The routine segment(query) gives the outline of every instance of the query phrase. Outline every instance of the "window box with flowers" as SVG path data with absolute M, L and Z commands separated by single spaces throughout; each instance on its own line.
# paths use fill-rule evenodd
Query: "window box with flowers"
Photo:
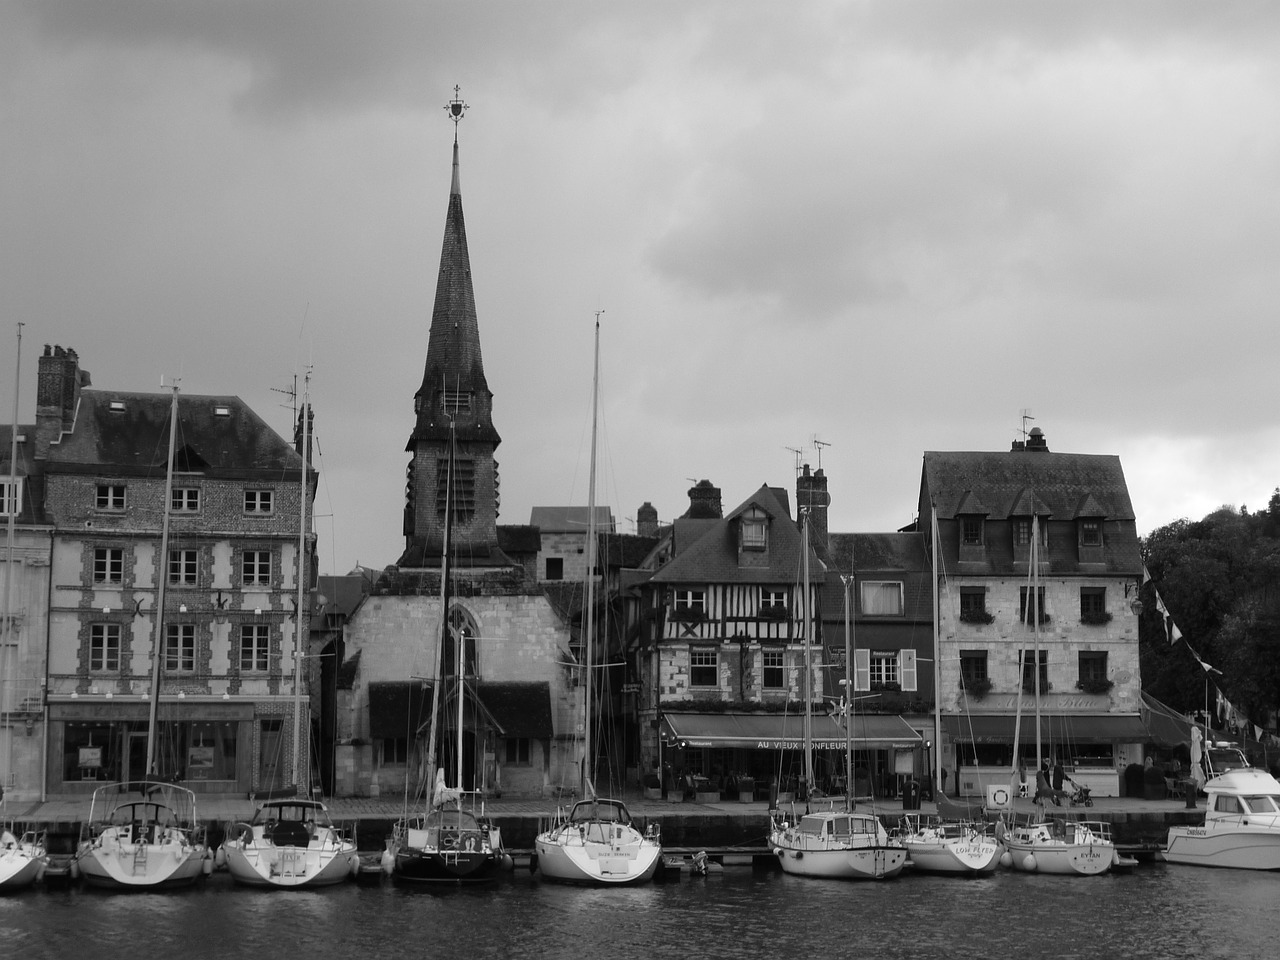
M 1087 694 L 1108 694 L 1114 686 L 1114 682 L 1106 678 L 1091 678 L 1079 680 L 1076 685 L 1078 689 Z
M 695 608 L 676 608 L 669 612 L 668 618 L 671 622 L 686 623 L 696 623 L 705 621 L 707 618 L 705 611 Z
M 1087 625 L 1102 625 L 1112 621 L 1112 614 L 1104 610 L 1086 610 L 1081 612 L 1080 619 L 1081 623 Z
M 976 700 L 981 700 L 993 689 L 993 683 L 989 678 L 983 677 L 970 677 L 961 679 L 960 684 L 961 688 L 970 696 Z
M 887 681 L 885 682 L 871 682 L 870 687 L 871 691 L 886 692 L 901 692 L 901 683 L 894 681 Z
M 983 609 L 967 609 L 961 611 L 959 617 L 961 622 L 970 624 L 987 625 L 994 622 L 994 615 Z

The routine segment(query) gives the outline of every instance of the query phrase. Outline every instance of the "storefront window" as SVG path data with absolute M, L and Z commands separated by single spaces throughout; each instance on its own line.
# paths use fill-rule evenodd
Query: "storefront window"
M 183 781 L 236 780 L 236 724 L 232 722 L 189 721 L 162 721 L 157 728 L 154 773 L 147 772 L 147 721 L 134 720 L 110 722 L 67 722 L 64 726 L 62 776 L 63 782 L 143 780 L 153 777 Z

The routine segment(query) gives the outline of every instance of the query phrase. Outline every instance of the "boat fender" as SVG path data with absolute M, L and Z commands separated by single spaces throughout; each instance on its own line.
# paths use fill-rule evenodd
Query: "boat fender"
M 1006 868 L 1012 867 L 1013 859 L 1011 853 L 1006 850 L 1000 855 L 1000 865 Z
M 74 881 L 78 880 L 80 876 L 80 869 L 77 860 L 73 859 L 71 863 L 69 872 L 70 874 L 70 878 Z
M 501 855 L 501 868 L 505 871 L 512 871 L 514 868 L 514 860 L 510 854 L 504 852 Z
M 388 876 L 392 875 L 393 872 L 395 859 L 390 850 L 384 850 L 381 856 L 380 861 L 382 872 Z
M 43 881 L 47 868 L 47 862 L 42 861 L 38 867 L 35 879 L 37 883 Z
M 358 854 L 352 853 L 349 858 L 349 871 L 352 878 L 358 877 L 360 870 L 360 862 Z
M 226 856 L 225 847 L 219 846 L 215 855 L 216 866 L 220 869 L 224 868 L 226 865 Z
M 1024 858 L 1022 862 L 1025 870 L 1028 872 L 1034 872 L 1036 869 L 1036 859 L 1034 855 L 1029 852 Z
M 209 876 L 213 873 L 214 860 L 211 855 L 206 854 L 202 859 L 201 870 L 204 876 Z
M 529 869 L 530 873 L 536 872 L 538 865 L 538 856 L 536 852 L 529 857 Z

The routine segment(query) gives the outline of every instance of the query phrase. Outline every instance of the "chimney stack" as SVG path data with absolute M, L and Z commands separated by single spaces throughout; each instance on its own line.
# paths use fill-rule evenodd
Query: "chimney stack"
M 827 489 L 827 479 L 821 467 L 812 473 L 809 464 L 803 464 L 801 476 L 797 476 L 796 495 L 798 519 L 802 519 L 807 511 L 812 545 L 821 553 L 825 553 L 828 541 L 828 510 L 830 499 Z
M 637 535 L 643 537 L 656 538 L 658 534 L 658 512 L 648 500 L 638 508 L 636 516 Z
M 709 519 L 721 519 L 723 515 L 722 511 L 721 490 L 712 484 L 709 480 L 703 479 L 688 491 L 690 502 L 689 510 L 685 514 L 686 518 Z
M 35 459 L 46 459 L 50 445 L 59 440 L 63 434 L 73 429 L 82 387 L 90 386 L 89 372 L 80 370 L 75 350 L 46 345 L 38 363 Z

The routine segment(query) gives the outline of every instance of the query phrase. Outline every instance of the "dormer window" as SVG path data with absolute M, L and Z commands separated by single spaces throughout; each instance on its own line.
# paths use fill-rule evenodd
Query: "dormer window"
M 749 518 L 744 518 L 742 525 L 742 545 L 744 550 L 765 550 L 767 546 L 767 526 L 763 519 Z
M 1102 534 L 1101 521 L 1097 519 L 1081 519 L 1079 523 L 1080 546 L 1102 546 Z
M 981 545 L 983 541 L 983 516 L 965 516 L 960 518 L 961 534 L 961 544 L 966 545 Z

